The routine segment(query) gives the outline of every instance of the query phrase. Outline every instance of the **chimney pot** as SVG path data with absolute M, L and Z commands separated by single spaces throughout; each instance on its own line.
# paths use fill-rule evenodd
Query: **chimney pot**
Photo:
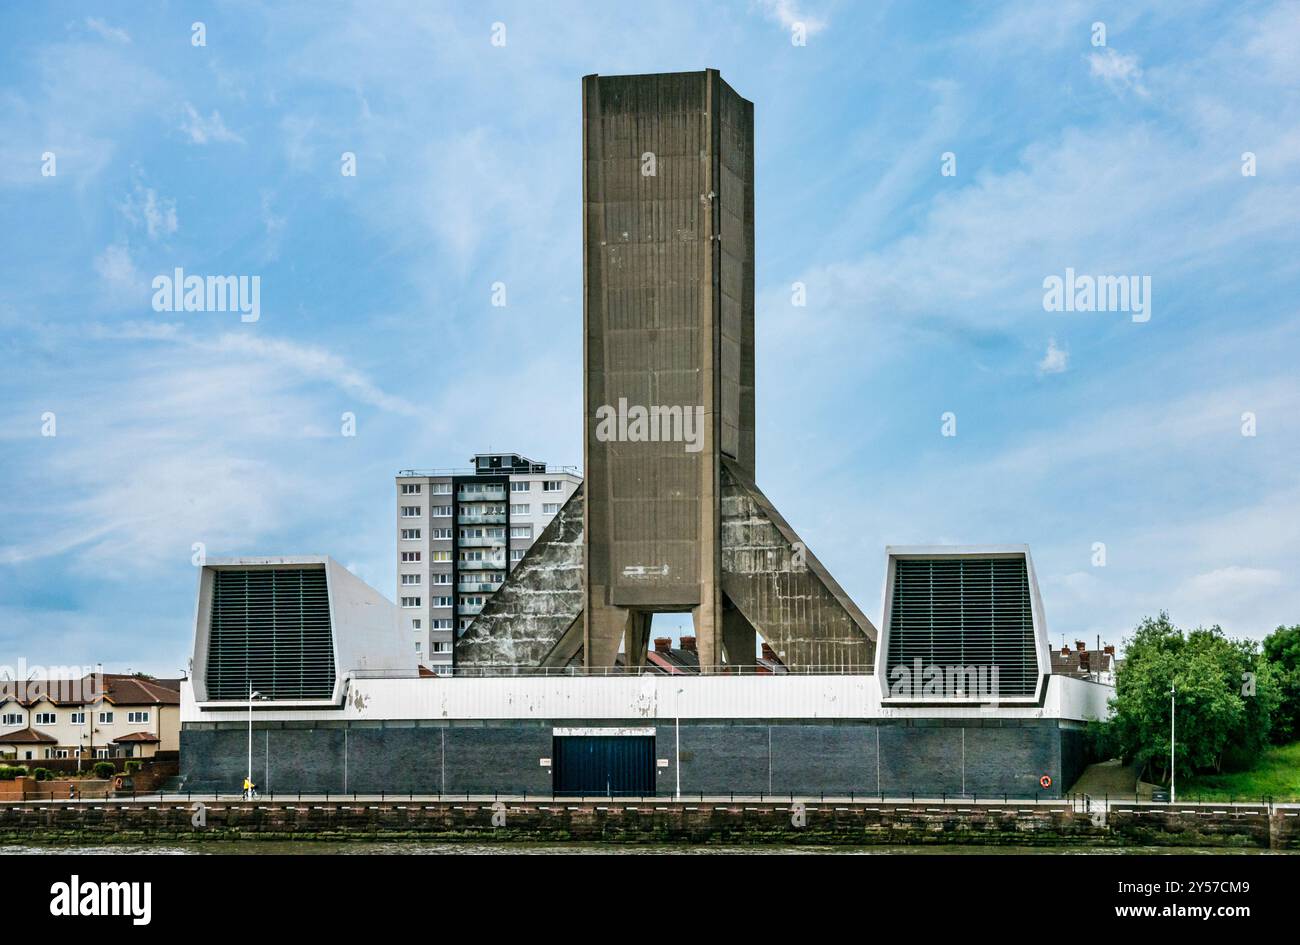
M 665 637 L 658 637 L 654 639 L 654 647 L 656 652 L 661 653 L 666 653 L 670 651 L 671 645 L 671 638 Z
M 1086 645 L 1084 641 L 1078 640 L 1076 642 L 1076 647 L 1077 651 L 1081 653 L 1086 652 Z
M 680 645 L 681 649 L 689 651 L 696 651 L 696 637 L 692 635 L 687 636 L 685 635 L 680 638 Z
M 1107 645 L 1102 649 L 1105 653 L 1113 657 L 1115 653 L 1115 649 L 1114 645 Z

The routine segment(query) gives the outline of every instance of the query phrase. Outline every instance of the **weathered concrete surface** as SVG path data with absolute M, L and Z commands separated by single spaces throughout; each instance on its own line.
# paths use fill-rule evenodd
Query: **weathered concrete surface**
M 722 597 L 720 589 L 718 490 L 720 460 L 724 455 L 752 470 L 754 450 L 753 312 L 753 106 L 727 85 L 715 69 L 699 72 L 625 76 L 586 76 L 583 81 L 585 434 L 584 459 L 588 490 L 584 653 L 588 666 L 611 666 L 629 631 L 638 636 L 644 613 L 692 610 L 702 670 L 708 671 L 722 662 Z M 602 434 L 601 413 L 620 405 L 643 411 L 673 411 L 691 427 L 649 431 L 649 436 Z
M 584 410 L 584 487 L 581 528 L 563 537 L 564 552 L 527 556 L 455 648 L 457 666 L 564 665 L 579 654 L 586 668 L 614 667 L 621 647 L 632 670 L 643 663 L 651 613 L 691 611 L 701 673 L 754 662 L 754 633 L 761 634 L 790 666 L 862 671 L 873 666 L 874 628 L 754 485 L 755 442 L 754 335 L 754 108 L 713 71 L 623 76 L 586 76 L 583 80 Z M 580 579 L 578 606 L 571 601 L 575 556 Z M 578 618 L 578 630 L 558 617 Z
M 863 671 L 873 665 L 877 630 L 757 487 L 736 464 L 724 460 L 722 474 L 722 586 L 727 598 L 790 668 L 823 668 Z
M 582 604 L 583 532 L 584 488 L 579 486 L 454 646 L 454 663 L 460 669 L 492 668 L 494 672 L 508 671 L 512 668 L 567 664 L 581 638 L 569 636 L 574 648 L 563 647 L 567 632 L 581 622 Z

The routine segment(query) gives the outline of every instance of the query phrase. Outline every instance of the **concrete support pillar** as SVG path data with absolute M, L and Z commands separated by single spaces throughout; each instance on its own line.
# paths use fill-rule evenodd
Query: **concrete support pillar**
M 727 663 L 732 666 L 751 667 L 756 665 L 757 634 L 754 628 L 739 610 L 731 607 L 723 610 L 723 639 Z
M 628 615 L 623 646 L 628 672 L 637 672 L 645 667 L 652 615 L 646 612 L 630 611 Z
M 586 639 L 584 645 L 584 665 L 589 669 L 611 668 L 615 665 L 617 653 L 628 626 L 629 612 L 625 608 L 607 605 L 592 606 L 590 597 L 586 615 Z

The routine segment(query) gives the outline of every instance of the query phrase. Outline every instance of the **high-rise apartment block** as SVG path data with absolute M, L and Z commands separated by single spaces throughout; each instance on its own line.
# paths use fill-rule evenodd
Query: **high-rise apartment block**
M 408 635 L 420 663 L 439 673 L 451 672 L 454 639 L 467 628 L 513 568 L 580 484 L 582 478 L 574 467 L 550 467 L 514 453 L 476 454 L 469 469 L 403 470 L 397 474 L 397 597 L 403 634 Z

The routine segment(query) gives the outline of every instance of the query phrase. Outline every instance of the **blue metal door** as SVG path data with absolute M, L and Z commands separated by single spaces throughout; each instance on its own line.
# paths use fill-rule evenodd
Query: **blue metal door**
M 645 796 L 655 794 L 655 777 L 654 736 L 585 736 L 555 736 L 553 750 L 554 790 L 557 795 Z

